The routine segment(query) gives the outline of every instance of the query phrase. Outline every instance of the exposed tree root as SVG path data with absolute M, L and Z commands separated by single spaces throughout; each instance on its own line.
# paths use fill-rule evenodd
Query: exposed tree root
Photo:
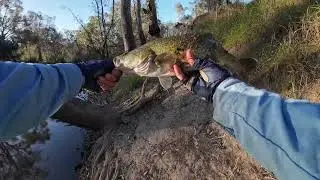
M 2 179 L 7 176 L 11 177 L 15 176 L 17 177 L 25 170 L 31 166 L 34 161 L 30 154 L 23 148 L 19 147 L 19 145 L 12 145 L 7 142 L 1 142 L 0 140 L 0 179 Z
M 93 148 L 93 150 L 96 149 L 96 152 L 91 154 L 89 158 L 89 160 L 92 159 L 91 174 L 91 179 L 98 180 L 102 176 L 102 172 L 105 168 L 106 164 L 104 162 L 104 166 L 103 164 L 102 169 L 97 167 L 102 167 L 99 165 L 101 161 L 103 155 L 105 155 L 105 159 L 108 159 L 106 155 L 107 149 L 110 144 L 105 142 L 107 142 L 108 135 L 111 133 L 111 130 L 109 130 L 101 137 L 97 140 L 97 145 L 100 146 L 101 144 L 101 147 L 97 147 Z
M 151 101 L 160 91 L 160 85 L 158 84 L 152 89 L 150 91 L 146 92 L 146 86 L 148 81 L 148 77 L 144 82 L 141 89 L 140 96 L 134 96 L 122 104 L 122 109 L 121 107 L 120 113 L 126 115 L 130 115 L 136 112 L 141 108 L 147 103 Z
M 102 106 L 94 104 L 75 98 L 70 101 L 64 104 L 59 110 L 59 111 L 52 116 L 53 119 L 58 119 L 61 121 L 80 127 L 82 127 L 94 130 L 99 130 L 105 127 L 112 127 L 118 123 L 120 115 L 114 111 L 111 105 L 105 104 Z

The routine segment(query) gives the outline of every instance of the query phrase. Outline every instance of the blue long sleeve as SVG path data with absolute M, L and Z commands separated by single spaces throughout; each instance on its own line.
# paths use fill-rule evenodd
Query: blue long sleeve
M 315 104 L 302 100 L 283 99 L 279 95 L 262 90 L 258 90 L 245 84 L 233 78 L 229 78 L 220 84 L 217 89 L 213 98 L 214 113 L 213 118 L 232 132 L 244 148 L 248 152 L 265 167 L 275 173 L 278 178 L 285 180 L 320 179 L 320 104 Z
M 20 134 L 37 125 L 40 121 L 45 120 L 59 109 L 63 103 L 71 99 L 79 92 L 84 81 L 84 78 L 79 68 L 73 64 L 58 64 L 52 65 L 19 63 L 9 62 L 0 62 L 0 138 L 7 138 Z

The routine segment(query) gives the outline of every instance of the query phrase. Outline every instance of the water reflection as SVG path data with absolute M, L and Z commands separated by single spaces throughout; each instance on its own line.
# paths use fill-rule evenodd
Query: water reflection
M 41 122 L 39 126 L 31 129 L 25 134 L 6 141 L 0 141 L 0 179 L 32 179 L 65 180 L 63 179 L 69 180 L 78 179 L 75 167 L 81 163 L 83 151 L 83 145 L 85 130 L 78 127 L 70 126 L 67 123 L 57 122 L 50 119 L 49 120 Z M 85 101 L 88 97 L 84 92 L 81 97 Z
M 50 139 L 50 131 L 48 127 L 48 121 L 42 121 L 39 125 L 39 126 L 30 130 L 25 134 L 21 136 L 21 138 L 27 147 L 28 147 L 33 144 L 40 143 L 45 143 L 45 141 Z
M 64 123 L 47 120 L 48 125 L 47 125 L 50 135 L 50 139 L 42 143 L 38 143 L 31 145 L 31 149 L 33 153 L 39 155 L 39 160 L 35 162 L 35 166 L 47 172 L 47 176 L 46 179 L 51 180 L 61 179 L 61 180 L 65 179 L 70 180 L 74 179 L 78 179 L 77 172 L 76 174 L 75 168 L 82 160 L 81 153 L 83 150 L 83 142 L 85 131 L 81 128 L 70 126 Z
M 40 123 L 40 125 L 36 127 L 31 129 L 25 134 L 6 141 L 0 141 L 0 179 L 43 179 L 47 176 L 47 172 L 38 168 L 33 165 L 37 159 L 41 160 L 39 155 L 38 159 L 36 154 L 31 151 L 32 149 L 30 148 L 32 144 L 40 143 L 44 143 L 50 139 L 50 135 L 48 125 L 46 121 Z

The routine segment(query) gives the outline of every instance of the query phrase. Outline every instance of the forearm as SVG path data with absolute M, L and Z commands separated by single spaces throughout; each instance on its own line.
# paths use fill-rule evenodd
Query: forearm
M 24 132 L 28 129 L 37 125 L 39 121 L 44 120 L 50 116 L 59 109 L 62 104 L 72 98 L 79 92 L 84 81 L 84 79 L 80 70 L 75 64 L 58 64 L 54 65 L 34 64 L 17 63 L 7 62 L 0 62 L 0 103 L 2 108 L 0 111 L 0 137 L 4 138 L 13 136 Z
M 288 100 L 282 99 L 279 95 L 262 90 L 258 90 L 234 79 L 227 79 L 218 86 L 213 98 L 214 113 L 213 118 L 225 127 L 232 129 L 235 136 L 246 150 L 265 167 L 273 172 L 281 179 L 320 179 L 320 150 L 319 146 L 320 138 L 320 106 L 306 101 Z

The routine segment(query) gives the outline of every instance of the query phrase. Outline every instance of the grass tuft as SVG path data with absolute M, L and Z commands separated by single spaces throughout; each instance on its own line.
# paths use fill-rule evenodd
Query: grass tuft
M 143 77 L 130 75 L 131 76 L 125 76 L 121 78 L 121 79 L 115 88 L 114 87 L 113 94 L 113 99 L 120 99 L 124 97 L 128 97 L 126 96 L 131 93 L 135 90 L 141 87 L 144 81 L 144 79 Z
M 278 92 L 287 97 L 300 98 L 304 98 L 303 90 L 315 82 L 320 79 L 320 5 L 315 4 L 308 0 L 257 0 L 247 5 L 240 11 L 234 11 L 228 16 L 223 16 L 220 18 L 208 18 L 200 23 L 194 28 L 199 32 L 208 32 L 212 33 L 223 43 L 226 48 L 230 48 L 241 49 L 242 46 L 248 46 L 247 50 L 243 52 L 242 56 L 250 55 L 254 54 L 259 60 L 259 67 L 254 77 L 251 77 L 251 82 L 262 85 L 262 87 Z M 320 90 L 314 90 L 319 92 L 320 94 Z

